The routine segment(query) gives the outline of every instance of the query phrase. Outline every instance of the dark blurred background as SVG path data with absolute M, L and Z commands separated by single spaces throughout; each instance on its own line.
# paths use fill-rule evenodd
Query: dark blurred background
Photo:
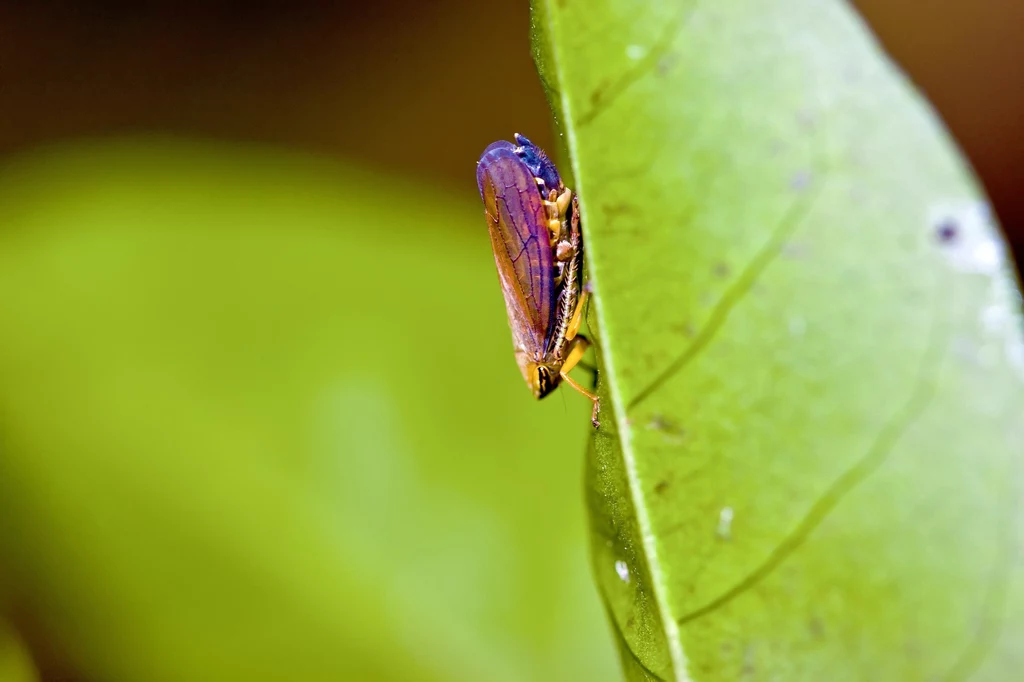
M 67 136 L 155 129 L 296 146 L 420 176 L 472 192 L 472 168 L 478 153 L 491 140 L 522 130 L 544 147 L 552 143 L 548 112 L 528 54 L 528 3 L 491 0 L 335 2 L 303 0 L 252 3 L 220 1 L 45 0 L 2 3 L 0 12 L 0 154 Z M 857 0 L 856 4 L 888 50 L 933 102 L 981 176 L 1018 254 L 1024 238 L 1024 194 L 1018 191 L 1024 174 L 1024 74 L 1024 4 L 1013 0 L 932 0 Z

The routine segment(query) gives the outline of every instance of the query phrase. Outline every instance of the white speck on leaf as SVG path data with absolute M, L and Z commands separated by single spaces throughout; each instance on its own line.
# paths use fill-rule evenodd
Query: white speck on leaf
M 734 516 L 734 512 L 732 508 L 727 505 L 720 510 L 717 529 L 717 535 L 721 538 L 725 540 L 731 539 L 731 526 Z
M 1002 359 L 1017 376 L 1024 381 L 1024 334 L 1017 322 L 1021 304 L 1021 297 L 1007 264 L 1006 247 L 993 223 L 991 209 L 984 201 L 949 201 L 934 205 L 929 211 L 929 229 L 952 267 L 960 272 L 987 276 L 990 282 L 988 301 L 978 312 L 978 323 L 986 342 L 978 348 L 977 360 L 983 367 L 994 367 L 999 361 L 999 346 L 1002 346 Z
M 633 44 L 628 46 L 626 49 L 626 56 L 630 59 L 635 61 L 643 58 L 646 54 L 647 50 L 642 46 Z
M 630 583 L 630 573 L 629 568 L 626 562 L 622 560 L 617 560 L 614 565 L 616 573 L 621 580 L 626 583 Z
M 1005 248 L 994 227 L 991 223 L 991 211 L 986 203 L 975 201 L 940 202 L 930 208 L 928 224 L 935 240 L 940 242 L 950 264 L 958 270 L 972 273 L 992 275 L 999 271 L 1005 259 Z

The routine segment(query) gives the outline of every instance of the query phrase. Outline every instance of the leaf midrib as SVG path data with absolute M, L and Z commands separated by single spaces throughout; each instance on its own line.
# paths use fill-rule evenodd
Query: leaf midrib
M 636 514 L 642 548 L 650 574 L 653 597 L 658 607 L 664 635 L 670 654 L 676 682 L 693 682 L 687 672 L 688 662 L 679 637 L 679 629 L 668 602 L 663 572 L 658 555 L 650 517 L 647 512 L 642 485 L 639 478 L 635 456 L 632 449 L 631 429 L 626 418 L 626 405 L 618 385 L 614 363 L 608 343 L 609 336 L 598 278 L 592 256 L 587 265 L 587 274 L 594 292 L 592 296 L 596 311 L 598 334 L 602 341 L 597 350 L 601 354 L 602 364 L 605 369 L 603 379 L 608 382 L 609 393 L 631 499 Z M 581 170 L 578 161 L 578 149 L 571 103 L 561 68 L 559 43 L 555 38 L 552 0 L 541 0 L 544 5 L 552 62 L 549 66 L 554 72 L 563 115 L 563 128 L 580 205 L 581 221 L 584 226 L 590 224 Z M 593 243 L 589 243 L 586 248 L 590 254 L 594 253 Z

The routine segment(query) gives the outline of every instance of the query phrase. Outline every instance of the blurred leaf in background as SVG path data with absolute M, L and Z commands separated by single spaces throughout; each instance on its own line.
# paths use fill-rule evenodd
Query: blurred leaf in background
M 1024 637 L 1024 507 L 1024 343 L 1020 296 L 1005 243 L 984 200 L 938 121 L 879 52 L 857 17 L 842 2 L 814 0 L 712 3 L 597 1 L 583 4 L 535 0 L 534 19 L 537 60 L 567 141 L 582 206 L 602 361 L 603 418 L 590 455 L 589 480 L 595 569 L 631 680 L 1010 680 L 1020 675 Z
M 256 148 L 143 137 L 50 149 L 6 163 L 0 171 L 0 556 L 7 576 L 9 611 L 32 614 L 33 649 L 62 652 L 60 665 L 88 680 L 433 680 L 617 679 L 607 632 L 587 567 L 579 482 L 589 403 L 572 394 L 535 404 L 518 375 L 479 205 L 471 194 L 456 202 L 427 188 L 320 160 Z

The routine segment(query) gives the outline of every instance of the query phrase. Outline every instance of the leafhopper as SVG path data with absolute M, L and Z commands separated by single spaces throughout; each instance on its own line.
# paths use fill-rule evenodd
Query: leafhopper
M 516 144 L 500 140 L 487 147 L 477 164 L 477 178 L 513 339 L 516 360 L 526 382 L 538 400 L 547 396 L 563 381 L 593 402 L 592 423 L 598 427 L 599 398 L 568 376 L 586 352 L 589 341 L 578 333 L 589 288 L 583 286 L 583 247 L 578 199 L 563 183 L 556 168 L 543 151 L 522 135 L 515 134 Z

